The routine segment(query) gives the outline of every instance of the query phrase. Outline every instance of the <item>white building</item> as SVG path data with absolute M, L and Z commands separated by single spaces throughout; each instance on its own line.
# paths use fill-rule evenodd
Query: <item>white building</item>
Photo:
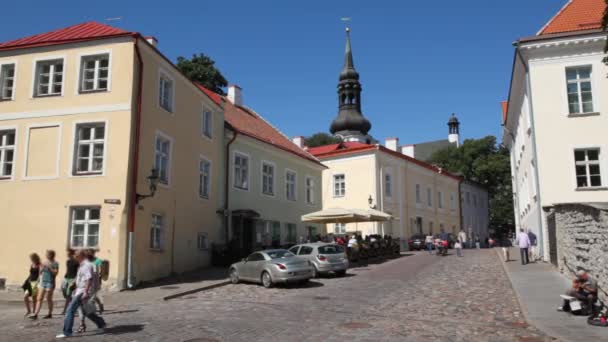
M 608 67 L 602 62 L 606 34 L 601 31 L 601 19 L 606 5 L 603 0 L 571 0 L 535 36 L 519 39 L 515 44 L 514 60 L 508 101 L 503 103 L 503 141 L 510 150 L 516 227 L 529 229 L 535 233 L 539 240 L 538 254 L 546 261 L 556 262 L 555 226 L 551 209 L 552 205 L 559 203 L 588 202 L 606 202 L 608 198 L 608 157 L 608 97 L 601 97 L 608 89 Z

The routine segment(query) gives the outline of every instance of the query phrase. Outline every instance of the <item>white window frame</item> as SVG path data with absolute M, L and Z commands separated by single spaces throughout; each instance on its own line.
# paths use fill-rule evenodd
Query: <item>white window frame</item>
M 107 162 L 108 138 L 109 120 L 94 120 L 88 121 L 84 120 L 82 121 L 77 121 L 73 123 L 72 131 L 72 154 L 70 162 L 70 168 L 68 173 L 69 177 L 93 177 L 104 176 L 106 168 Z M 103 163 L 101 171 L 89 172 L 76 172 L 77 167 L 78 149 L 78 130 L 79 126 L 90 125 L 99 125 L 104 124 L 104 133 L 103 142 L 104 146 L 103 155 Z M 92 150 L 90 150 L 90 155 L 92 155 Z
M 305 199 L 306 203 L 310 205 L 314 205 L 315 203 L 315 187 L 316 185 L 315 178 L 311 176 L 306 176 L 305 179 Z
M 266 196 L 275 197 L 276 195 L 276 163 L 265 160 L 262 160 L 260 169 L 261 179 L 260 183 L 261 193 Z M 264 168 L 266 166 L 268 166 L 272 168 L 272 174 L 269 176 L 271 177 L 269 185 L 271 186 L 271 192 L 266 192 L 264 188 L 264 180 L 266 177 L 266 173 L 265 175 Z
M 433 192 L 431 187 L 427 187 L 427 203 L 428 207 L 433 207 Z
M 159 69 L 158 75 L 157 90 L 157 106 L 161 109 L 169 113 L 173 114 L 175 111 L 175 80 L 168 72 L 163 69 Z M 171 81 L 170 104 L 170 108 L 165 108 L 163 105 L 162 100 L 164 93 L 164 86 L 161 90 L 161 85 L 163 84 L 162 80 L 163 78 L 167 80 Z
M 443 209 L 444 205 L 443 204 L 443 193 L 440 191 L 438 191 L 438 195 L 437 197 L 438 203 L 438 207 L 439 209 Z
M 249 191 L 251 187 L 250 179 L 251 177 L 251 159 L 249 155 L 245 153 L 238 151 L 234 151 L 233 153 L 231 167 L 232 165 L 232 185 L 234 189 L 242 191 Z M 243 158 L 247 160 L 247 177 L 245 187 L 237 186 L 236 182 L 237 178 L 236 166 L 236 156 Z
M 572 154 L 574 182 L 575 189 L 580 190 L 584 190 L 605 189 L 607 183 L 603 165 L 605 165 L 605 159 L 602 153 L 603 149 L 599 146 L 590 146 L 586 147 L 577 147 L 572 149 Z M 589 165 L 598 165 L 600 173 L 601 183 L 600 185 L 594 186 L 591 185 L 591 176 L 590 172 Z M 587 182 L 588 186 L 578 186 L 578 177 L 576 171 L 576 166 L 586 166 L 586 172 Z M 588 157 L 588 150 L 598 150 L 598 161 L 590 163 Z M 576 151 L 585 151 L 585 161 L 577 162 L 575 156 Z
M 346 193 L 346 177 L 344 173 L 338 173 L 340 174 L 336 174 L 332 175 L 332 185 L 333 197 L 336 198 L 340 198 L 345 197 Z M 335 182 L 337 181 L 336 177 L 342 177 L 342 181 L 339 183 Z M 343 187 L 341 186 L 337 187 L 338 184 L 343 185 L 341 184 L 345 185 Z
M 170 187 L 172 182 L 171 183 L 172 169 L 172 161 L 174 141 L 173 138 L 164 133 L 160 131 L 156 131 L 154 138 L 153 147 L 153 164 L 158 174 L 159 180 L 158 184 L 161 186 Z M 163 152 L 161 151 L 157 151 L 156 146 L 158 138 L 165 140 L 169 142 L 169 150 L 167 158 L 167 169 L 166 173 L 167 177 L 166 183 L 160 178 L 161 174 L 161 170 L 156 164 L 156 160 L 157 152 Z
M 78 59 L 80 64 L 78 74 L 79 74 L 78 81 L 76 86 L 75 94 L 85 94 L 101 92 L 111 92 L 112 76 L 112 50 L 102 50 L 100 51 L 94 51 L 81 54 L 78 55 Z M 84 63 L 86 59 L 103 56 L 103 55 L 107 55 L 108 61 L 108 67 L 107 84 L 105 89 L 98 89 L 99 71 L 99 64 L 100 63 L 96 62 L 94 72 L 94 89 L 88 90 L 83 90 L 84 72 Z
M 56 179 L 59 177 L 60 169 L 61 153 L 63 137 L 63 124 L 58 122 L 52 122 L 48 123 L 28 125 L 26 128 L 25 143 L 25 150 L 24 163 L 22 173 L 22 179 L 27 181 L 34 180 L 45 180 Z M 58 129 L 57 152 L 55 174 L 46 176 L 27 176 L 28 165 L 29 151 L 29 140 L 32 129 L 42 128 L 46 128 L 49 127 L 57 127 Z
M 392 176 L 390 173 L 386 172 L 385 172 L 384 176 L 384 180 L 385 196 L 389 198 L 392 198 Z
M 209 249 L 209 242 L 208 233 L 206 232 L 198 232 L 197 237 L 197 249 L 200 251 L 208 251 Z
M 454 194 L 453 191 L 450 195 L 450 208 L 451 210 L 455 210 L 456 208 L 455 204 L 456 202 L 455 192 Z
M 212 140 L 213 138 L 213 113 L 210 109 L 209 111 L 204 105 L 203 108 L 201 115 L 201 135 L 205 138 Z M 208 121 L 207 123 L 207 119 L 208 117 Z
M 14 101 L 17 88 L 16 85 L 18 74 L 17 76 L 18 70 L 18 63 L 15 59 L 15 61 L 5 61 L 1 63 L 0 64 L 0 102 L 7 101 Z M 13 81 L 12 89 L 12 93 L 10 98 L 3 98 L 2 95 L 4 91 L 4 81 L 5 79 L 2 71 L 5 65 L 6 66 L 8 65 L 13 65 L 14 71 L 12 79 Z
M 202 155 L 201 154 L 198 165 L 199 176 L 198 193 L 199 199 L 203 199 L 206 200 L 210 199 L 211 195 L 212 181 L 212 163 L 209 159 Z M 207 184 L 203 184 L 205 176 L 203 169 L 203 164 L 208 164 L 208 173 L 206 176 L 207 180 Z M 207 194 L 204 193 L 205 185 L 207 190 Z
M 569 65 L 565 66 L 564 73 L 565 78 L 566 98 L 567 113 L 572 116 L 583 115 L 583 116 L 592 113 L 598 113 L 596 97 L 594 94 L 594 90 L 597 88 L 593 81 L 594 79 L 593 74 L 594 68 L 592 64 L 578 64 L 576 65 Z M 591 89 L 591 95 L 592 99 L 591 103 L 592 107 L 593 107 L 591 111 L 584 111 L 582 99 L 581 82 L 589 82 Z M 568 84 L 576 84 L 577 86 L 578 108 L 579 112 L 570 112 L 570 105 L 568 95 Z M 579 74 L 579 70 L 585 68 L 590 68 L 590 73 L 589 78 L 581 79 Z M 573 81 L 568 80 L 567 76 L 568 70 L 576 70 L 577 78 Z
M 289 201 L 297 201 L 297 172 L 293 170 L 289 169 L 285 169 L 284 177 L 285 181 L 285 199 Z M 293 175 L 293 183 L 290 182 L 289 179 L 288 175 L 291 175 L 289 174 Z M 294 188 L 290 191 L 290 184 Z
M 101 206 L 71 206 L 70 209 L 69 236 L 69 240 L 68 245 L 74 249 L 95 248 L 99 247 L 101 232 L 101 219 L 102 215 Z M 77 224 L 84 224 L 83 241 L 83 246 L 74 246 L 73 242 L 74 240 L 74 226 Z M 93 246 L 88 245 L 89 229 L 89 225 L 93 224 L 98 224 L 97 241 L 97 245 Z M 75 220 L 75 210 L 85 210 L 85 216 L 84 220 Z M 90 210 L 99 210 L 99 219 L 95 220 L 90 218 Z
M 162 251 L 163 249 L 164 230 L 166 222 L 165 215 L 159 213 L 153 212 L 151 215 L 150 223 L 150 227 L 149 244 L 148 246 L 150 250 L 158 251 Z M 155 217 L 160 218 L 160 224 L 155 223 Z M 155 239 L 158 238 L 158 241 Z
M 14 180 L 16 172 L 18 144 L 18 134 L 16 126 L 0 126 L 0 132 L 7 132 L 12 131 L 14 135 L 14 145 L 4 145 L 6 142 L 4 136 L 0 135 L 0 181 Z M 12 166 L 10 175 L 2 175 L 6 161 L 6 150 L 13 150 L 13 158 L 11 162 Z
M 64 95 L 67 76 L 67 60 L 65 56 L 50 56 L 42 58 L 33 60 L 32 71 L 32 81 L 31 92 L 32 98 L 41 98 L 58 96 L 62 96 Z M 58 93 L 39 94 L 38 91 L 39 77 L 38 73 L 39 67 L 38 69 L 39 64 L 55 61 L 59 61 L 60 59 L 63 66 L 62 74 L 61 91 L 62 92 Z M 49 79 L 49 88 L 52 83 L 51 81 L 55 72 L 50 72 Z
M 416 184 L 415 186 L 415 190 L 416 204 L 420 204 L 422 203 L 421 198 L 421 186 L 420 184 Z
M 346 224 L 342 223 L 335 223 L 334 226 L 334 234 L 345 234 L 346 232 Z

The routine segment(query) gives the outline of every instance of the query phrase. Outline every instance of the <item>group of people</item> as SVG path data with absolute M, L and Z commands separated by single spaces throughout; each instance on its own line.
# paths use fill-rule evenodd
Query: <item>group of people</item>
M 62 314 L 65 315 L 63 331 L 57 338 L 70 337 L 73 333 L 73 326 L 76 313 L 80 312 L 81 320 L 78 332 L 86 332 L 85 317 L 94 322 L 99 329 L 105 328 L 106 324 L 104 320 L 96 314 L 96 304 L 99 308 L 99 312 L 103 313 L 104 308 L 103 303 L 98 291 L 101 287 L 102 280 L 107 272 L 107 263 L 95 256 L 95 251 L 91 249 L 75 250 L 67 249 L 66 271 L 60 287 L 65 303 Z M 56 254 L 54 250 L 48 250 L 45 255 L 46 259 L 42 262 L 39 255 L 35 253 L 30 254 L 30 265 L 27 278 L 22 285 L 26 310 L 25 316 L 33 320 L 37 320 L 45 298 L 47 299 L 48 313 L 42 319 L 49 319 L 53 317 L 53 295 L 56 288 L 59 263 L 55 260 Z
M 442 229 L 440 233 L 435 235 L 429 234 L 425 236 L 425 244 L 429 254 L 433 254 L 434 247 L 438 252 L 444 253 L 444 255 L 447 255 L 447 251 L 450 247 L 450 235 Z M 462 229 L 457 235 L 457 237 L 453 244 L 453 246 L 456 251 L 458 257 L 464 257 L 463 250 L 467 245 L 467 235 Z
M 537 238 L 535 234 L 530 230 L 526 231 L 522 228 L 517 234 L 515 240 L 515 245 L 519 246 L 520 252 L 520 256 L 522 265 L 526 265 L 536 258 L 536 254 Z M 499 244 L 502 250 L 505 261 L 510 261 L 510 249 L 513 245 L 512 241 L 506 235 L 499 240 Z

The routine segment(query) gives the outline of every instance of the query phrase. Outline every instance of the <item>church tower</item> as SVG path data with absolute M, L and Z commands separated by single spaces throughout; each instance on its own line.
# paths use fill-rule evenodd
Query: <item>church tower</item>
M 448 123 L 449 130 L 448 141 L 451 143 L 455 144 L 458 148 L 460 143 L 459 136 L 459 126 L 460 124 L 457 118 L 453 112 L 452 115 L 449 120 Z
M 338 115 L 331 124 L 330 128 L 330 132 L 336 136 L 340 137 L 345 141 L 353 141 L 365 143 L 370 143 L 374 140 L 368 134 L 371 128 L 371 123 L 365 118 L 361 112 L 361 93 L 362 89 L 359 80 L 359 75 L 354 66 L 350 38 L 350 29 L 346 27 L 346 44 L 344 65 L 339 77 L 338 92 L 339 110 Z

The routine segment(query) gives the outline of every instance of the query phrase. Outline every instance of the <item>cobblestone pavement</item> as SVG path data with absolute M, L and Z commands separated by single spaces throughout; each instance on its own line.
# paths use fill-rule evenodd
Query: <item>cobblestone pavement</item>
M 424 252 L 378 264 L 372 264 L 350 270 L 348 276 L 343 278 L 328 277 L 312 281 L 305 287 L 285 286 L 268 289 L 252 284 L 229 285 L 165 302 L 154 302 L 113 306 L 104 316 L 111 327 L 101 336 L 87 332 L 82 340 L 125 341 L 340 341 L 348 340 L 361 341 L 549 341 L 553 340 L 525 323 L 514 293 L 495 252 L 490 250 L 465 250 L 465 258 L 430 256 Z M 62 325 L 61 317 L 45 321 L 30 322 L 21 319 L 21 307 L 0 307 L 0 341 L 51 341 Z

